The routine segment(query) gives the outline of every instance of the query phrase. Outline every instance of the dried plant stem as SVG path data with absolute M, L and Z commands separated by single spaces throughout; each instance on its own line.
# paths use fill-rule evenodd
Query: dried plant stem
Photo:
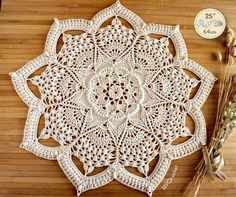
M 205 177 L 209 177 L 209 180 L 215 179 L 213 175 L 217 175 L 220 179 L 224 180 L 226 177 L 221 170 L 224 165 L 224 161 L 220 151 L 224 146 L 225 143 L 230 136 L 233 130 L 236 126 L 236 74 L 233 74 L 234 67 L 233 69 L 236 47 L 236 38 L 233 36 L 235 35 L 232 29 L 228 25 L 226 33 L 226 42 L 227 50 L 226 61 L 226 65 L 222 63 L 222 56 L 220 52 L 217 53 L 217 59 L 220 63 L 220 71 L 221 69 L 220 77 L 220 81 L 219 94 L 217 106 L 217 111 L 213 133 L 209 143 L 202 149 L 203 157 L 197 166 L 195 175 L 185 191 L 184 195 L 190 197 L 195 197 Z

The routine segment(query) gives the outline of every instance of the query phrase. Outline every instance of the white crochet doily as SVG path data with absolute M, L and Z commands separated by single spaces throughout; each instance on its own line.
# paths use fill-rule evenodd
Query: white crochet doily
M 29 106 L 29 110 L 24 133 L 24 138 L 21 147 L 45 159 L 57 160 L 63 171 L 76 188 L 79 196 L 84 191 L 96 188 L 106 184 L 115 179 L 124 184 L 135 189 L 151 194 L 164 178 L 172 161 L 191 154 L 201 148 L 206 142 L 206 132 L 205 121 L 200 109 L 212 88 L 216 78 L 209 72 L 193 61 L 188 59 L 186 47 L 178 26 L 172 26 L 156 24 L 147 24 L 138 16 L 117 2 L 96 14 L 90 21 L 79 19 L 55 20 L 47 36 L 44 52 L 15 72 L 11 73 L 12 80 L 16 90 L 24 102 Z M 59 147 L 49 147 L 41 144 L 40 139 L 53 139 L 59 143 Z M 39 99 L 31 91 L 27 84 L 28 80 L 37 86 L 41 94 Z M 193 119 L 195 129 L 191 133 L 185 125 L 187 114 Z M 40 135 L 37 135 L 38 124 L 41 116 L 45 118 L 45 126 Z M 83 164 L 84 172 L 80 171 L 73 162 L 72 156 L 77 157 Z M 157 165 L 150 174 L 149 170 L 149 164 L 155 157 L 159 158 Z M 172 55 L 167 48 L 170 40 L 174 45 L 176 54 Z M 193 98 L 189 98 L 191 90 L 199 83 L 198 91 Z M 32 73 L 46 65 L 46 69 L 39 75 L 31 77 Z M 127 166 L 136 168 L 143 176 L 132 173 L 127 170 Z M 95 168 L 107 166 L 104 171 L 91 175 Z M 79 30 L 84 32 L 78 35 L 69 35 L 68 30 Z M 62 47 L 57 53 L 57 46 L 60 35 L 64 42 Z M 173 140 L 188 137 L 189 139 L 179 144 L 173 144 Z M 193 72 L 199 78 L 191 78 L 183 70 Z M 102 28 L 103 23 L 112 17 L 112 23 Z M 162 35 L 160 39 L 149 37 L 150 34 Z M 127 27 L 122 24 L 122 20 L 126 20 L 132 27 Z

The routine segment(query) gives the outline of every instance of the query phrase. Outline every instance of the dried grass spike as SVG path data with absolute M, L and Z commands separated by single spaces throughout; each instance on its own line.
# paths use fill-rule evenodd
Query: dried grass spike
M 234 37 L 234 32 L 231 27 L 227 25 L 226 29 L 226 33 L 229 34 L 231 34 L 232 37 Z
M 234 57 L 235 59 L 236 55 L 236 47 L 233 47 L 232 51 L 231 52 L 232 57 Z
M 221 52 L 217 51 L 219 52 L 215 52 L 217 53 L 215 54 L 217 59 L 217 61 L 221 62 L 223 58 Z
M 232 35 L 229 33 L 227 33 L 226 36 L 226 46 L 229 47 L 230 47 L 231 43 L 233 39 Z

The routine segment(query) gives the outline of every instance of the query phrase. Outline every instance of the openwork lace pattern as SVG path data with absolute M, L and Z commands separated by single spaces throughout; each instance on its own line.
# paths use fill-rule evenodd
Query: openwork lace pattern
M 24 102 L 29 106 L 29 110 L 24 132 L 24 137 L 21 147 L 45 159 L 57 160 L 60 166 L 77 190 L 78 195 L 85 191 L 99 187 L 106 184 L 115 179 L 124 184 L 135 189 L 145 192 L 151 196 L 153 192 L 163 179 L 169 168 L 171 161 L 191 154 L 201 148 L 206 142 L 206 132 L 205 121 L 200 109 L 213 86 L 215 78 L 212 74 L 196 63 L 188 58 L 186 47 L 178 26 L 171 26 L 155 24 L 147 24 L 138 16 L 117 2 L 96 14 L 90 21 L 78 19 L 55 20 L 47 36 L 44 52 L 15 72 L 11 73 L 12 80 L 16 90 Z M 59 147 L 49 147 L 40 143 L 40 139 L 51 139 L 58 141 Z M 40 98 L 36 97 L 28 86 L 28 80 L 37 86 L 41 94 Z M 195 126 L 194 131 L 190 131 L 185 125 L 187 114 L 191 117 Z M 41 116 L 45 118 L 45 125 L 43 130 L 37 135 L 39 120 Z M 83 172 L 78 169 L 72 160 L 72 156 L 78 158 L 83 165 Z M 158 156 L 158 162 L 153 171 L 149 173 L 149 163 Z M 142 174 L 139 176 L 127 170 L 127 166 L 135 168 Z M 175 46 L 175 56 L 170 53 L 168 46 L 171 41 Z M 43 66 L 47 66 L 41 74 L 31 77 L 34 72 Z M 106 167 L 105 170 L 95 175 L 90 174 L 98 167 Z M 177 144 L 173 143 L 176 139 L 189 137 L 185 142 Z M 198 92 L 190 99 L 191 90 L 198 85 Z M 79 30 L 84 32 L 76 35 L 69 34 L 68 30 Z M 60 35 L 63 39 L 63 44 L 58 52 L 57 48 Z M 186 74 L 185 69 L 193 73 L 198 77 L 192 78 Z M 121 20 L 126 20 L 133 27 L 126 27 Z M 104 27 L 103 23 L 112 17 L 112 22 Z M 161 38 L 152 38 L 149 34 L 158 34 Z

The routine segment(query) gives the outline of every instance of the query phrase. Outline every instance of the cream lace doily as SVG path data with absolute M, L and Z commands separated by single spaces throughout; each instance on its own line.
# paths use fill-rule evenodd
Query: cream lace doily
M 161 182 L 167 172 L 172 160 L 178 159 L 191 154 L 206 144 L 206 132 L 205 121 L 200 109 L 213 86 L 215 79 L 213 75 L 195 62 L 188 59 L 186 47 L 178 26 L 171 26 L 155 24 L 147 24 L 138 16 L 117 2 L 96 14 L 90 21 L 78 19 L 55 20 L 47 36 L 44 52 L 15 72 L 11 73 L 12 80 L 17 92 L 24 102 L 29 106 L 29 110 L 24 133 L 24 138 L 21 147 L 45 159 L 57 160 L 63 171 L 77 189 L 78 195 L 87 190 L 96 188 L 106 184 L 115 179 L 124 184 L 135 189 L 151 194 Z M 55 147 L 49 147 L 41 144 L 39 140 L 52 138 L 61 145 Z M 41 97 L 37 98 L 31 91 L 26 82 L 31 81 L 40 91 Z M 195 131 L 191 131 L 185 126 L 187 114 L 191 117 L 194 123 Z M 45 126 L 40 135 L 37 134 L 39 120 L 42 115 L 45 120 Z M 83 165 L 84 172 L 79 170 L 73 162 L 72 156 L 77 157 Z M 158 156 L 158 162 L 153 171 L 149 173 L 149 163 Z M 167 48 L 170 41 L 174 44 L 176 54 L 172 55 Z M 31 77 L 33 72 L 46 65 L 45 70 L 39 75 Z M 190 99 L 190 92 L 195 85 L 200 85 L 194 97 Z M 95 168 L 106 166 L 105 170 L 96 174 L 91 174 Z M 63 46 L 57 52 L 57 46 L 60 35 L 63 37 Z M 79 30 L 84 32 L 78 35 L 72 35 L 66 32 L 70 30 Z M 140 176 L 129 171 L 127 167 L 134 167 L 140 172 Z M 192 78 L 186 74 L 184 69 L 193 73 L 198 77 Z M 178 144 L 172 142 L 180 138 L 190 138 Z M 104 27 L 104 22 L 112 17 L 112 23 Z M 152 38 L 150 34 L 162 35 L 162 38 Z M 132 27 L 124 26 L 122 20 L 126 20 Z

